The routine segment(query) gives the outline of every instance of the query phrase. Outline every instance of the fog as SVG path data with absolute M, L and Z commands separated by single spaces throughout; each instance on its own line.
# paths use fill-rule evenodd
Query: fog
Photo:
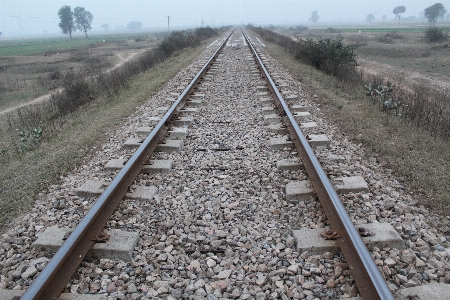
M 385 14 L 388 20 L 392 20 L 395 16 L 392 12 L 395 7 L 402 5 L 407 8 L 402 17 L 418 16 L 425 8 L 434 4 L 436 0 L 301 0 L 196 0 L 192 1 L 182 0 L 89 0 L 0 0 L 0 32 L 4 32 L 2 37 L 15 36 L 23 36 L 37 34 L 60 34 L 59 23 L 57 12 L 64 4 L 72 7 L 81 6 L 92 13 L 94 17 L 91 33 L 103 31 L 101 24 L 109 24 L 110 30 L 125 28 L 128 23 L 132 21 L 142 22 L 142 30 L 167 30 L 167 16 L 170 16 L 170 29 L 180 29 L 190 27 L 232 25 L 246 24 L 251 23 L 255 25 L 313 25 L 309 20 L 312 11 L 317 10 L 320 18 L 316 26 L 339 26 L 339 24 L 354 25 L 364 24 L 367 14 L 373 14 L 378 22 Z M 440 1 L 450 12 L 450 1 Z

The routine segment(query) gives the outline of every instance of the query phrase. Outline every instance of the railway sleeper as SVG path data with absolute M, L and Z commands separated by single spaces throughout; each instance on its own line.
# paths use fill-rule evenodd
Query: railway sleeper
M 63 300 L 106 300 L 108 299 L 107 295 L 103 294 L 97 294 L 93 295 L 89 294 L 82 294 L 66 293 L 62 293 L 58 299 Z M 20 299 L 25 292 L 25 290 L 6 290 L 0 289 L 0 299 L 7 299 L 16 300 Z
M 201 100 L 188 100 L 187 102 L 186 100 L 186 105 L 192 107 L 198 107 L 202 106 L 203 101 Z
M 302 162 L 299 161 L 295 159 L 285 159 L 283 160 L 277 161 L 277 169 L 281 171 L 300 170 L 304 170 L 305 168 L 305 167 Z
M 273 105 L 275 103 L 273 99 L 268 97 L 261 97 L 260 100 L 261 104 L 265 107 L 270 106 L 268 105 Z
M 105 231 L 109 234 L 109 239 L 103 242 L 98 243 L 94 243 L 93 247 L 88 251 L 86 258 L 95 258 L 115 260 L 131 261 L 133 252 L 139 240 L 139 233 L 120 230 L 118 229 L 109 229 Z M 55 252 L 59 249 L 72 230 L 71 228 L 62 228 L 54 226 L 46 229 L 33 244 L 33 247 L 39 251 L 42 251 L 46 257 L 52 257 Z
M 322 255 L 327 252 L 338 254 L 341 252 L 336 239 L 328 239 L 324 237 L 325 228 L 302 228 L 298 230 L 293 230 L 293 235 L 296 241 L 297 248 L 300 253 L 307 251 L 312 255 Z M 392 225 L 388 223 L 369 223 L 367 224 L 355 225 L 360 232 L 371 232 L 375 234 L 361 236 L 362 239 L 366 246 L 370 249 L 377 247 L 381 249 L 388 248 L 405 249 L 405 244 L 403 240 Z
M 166 173 L 170 171 L 172 169 L 173 165 L 173 161 L 171 160 L 151 160 L 148 164 L 144 164 L 141 173 L 146 174 L 151 174 Z M 105 170 L 114 171 L 116 171 L 121 170 L 128 160 L 124 159 L 113 159 L 108 162 L 105 166 Z
M 181 140 L 167 140 L 163 143 L 160 143 L 157 147 L 155 151 L 158 152 L 172 153 L 173 152 L 180 153 L 183 147 L 183 141 Z M 142 139 L 134 138 L 130 138 L 123 144 L 122 148 L 125 149 L 134 149 L 139 147 L 142 145 L 143 141 Z
M 168 140 L 184 140 L 186 137 L 188 133 L 188 128 L 186 127 L 175 127 L 168 131 L 169 137 L 168 135 Z M 153 127 L 141 127 L 137 129 L 137 133 L 141 134 L 146 135 L 150 134 L 153 129 Z
M 109 182 L 104 181 L 88 180 L 82 185 L 77 189 L 77 195 L 83 197 L 90 197 L 97 196 L 101 195 L 108 186 L 109 186 Z M 142 200 L 151 201 L 155 195 L 158 191 L 158 188 L 154 186 L 132 186 L 128 193 L 126 193 L 125 198 L 129 199 L 138 200 Z

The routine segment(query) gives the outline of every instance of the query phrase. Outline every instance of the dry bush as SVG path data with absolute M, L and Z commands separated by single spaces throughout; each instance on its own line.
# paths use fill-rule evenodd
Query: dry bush
M 9 135 L 7 145 L 0 149 L 0 153 L 8 153 L 8 155 L 20 155 L 38 145 L 34 136 L 39 135 L 39 142 L 46 138 L 51 138 L 53 132 L 57 131 L 66 120 L 66 116 L 75 113 L 81 108 L 87 106 L 100 95 L 112 96 L 116 94 L 122 89 L 127 87 L 131 78 L 154 67 L 163 62 L 175 52 L 185 48 L 198 45 L 201 41 L 217 35 L 217 31 L 207 27 L 191 31 L 172 32 L 170 36 L 164 39 L 156 49 L 146 51 L 135 60 L 130 61 L 110 72 L 102 73 L 99 68 L 95 68 L 96 64 L 100 63 L 96 57 L 89 57 L 89 52 L 84 50 L 75 51 L 70 59 L 81 60 L 89 59 L 93 66 L 94 75 L 81 71 L 76 73 L 72 69 L 64 75 L 58 74 L 50 74 L 48 79 L 40 78 L 37 83 L 46 89 L 53 85 L 51 78 L 61 76 L 60 80 L 64 91 L 52 93 L 50 101 L 24 107 L 16 110 L 7 116 L 8 121 L 6 128 L 0 128 Z M 21 132 L 27 141 L 25 147 L 21 136 L 16 135 Z M 17 79 L 13 84 L 22 84 Z
M 340 33 L 341 31 L 335 28 L 328 27 L 330 28 L 326 28 L 325 31 L 325 32 L 330 33 Z
M 340 40 L 320 39 L 316 41 L 309 39 L 298 42 L 294 42 L 288 37 L 263 28 L 249 25 L 250 29 L 260 34 L 262 38 L 275 43 L 291 53 L 295 59 L 307 63 L 324 72 L 339 77 L 340 85 L 351 93 L 357 94 L 361 93 L 361 87 L 366 86 L 376 88 L 390 86 L 388 79 L 379 75 L 367 74 L 355 71 L 356 63 L 356 55 L 352 54 L 356 46 L 350 45 L 344 46 Z M 371 94 L 373 103 L 389 114 L 395 115 L 419 127 L 427 129 L 432 135 L 450 138 L 450 111 L 449 90 L 442 91 L 425 85 L 419 85 L 411 88 L 403 86 L 399 80 L 393 90 L 388 95 L 376 94 Z M 403 37 L 394 31 L 387 35 L 389 39 L 399 39 Z M 361 34 L 357 37 L 365 38 Z
M 356 71 L 357 62 L 356 61 L 356 55 L 354 51 L 359 45 L 344 45 L 341 39 L 320 38 L 315 40 L 309 38 L 296 42 L 288 37 L 260 27 L 256 27 L 249 25 L 248 27 L 252 30 L 260 34 L 262 38 L 275 43 L 283 47 L 293 55 L 296 60 L 304 62 L 311 65 L 320 70 L 332 75 L 342 77 L 352 77 Z
M 360 45 L 365 45 L 373 39 L 369 36 L 361 34 L 353 34 L 347 36 L 346 39 L 348 42 Z
M 381 43 L 389 44 L 393 44 L 394 42 L 394 40 L 390 37 L 386 35 L 382 35 L 384 36 L 378 36 L 376 40 Z
M 392 39 L 405 39 L 405 37 L 397 32 L 398 31 L 393 31 L 389 33 L 384 36 Z
M 401 104 L 396 109 L 389 112 L 418 127 L 426 129 L 434 136 L 441 136 L 445 138 L 450 138 L 450 103 L 449 99 L 450 94 L 448 90 L 441 90 L 435 87 L 431 87 L 425 84 L 420 84 L 410 87 L 404 86 L 398 82 L 391 96 L 395 102 Z M 389 80 L 382 76 L 378 75 L 360 73 L 362 82 L 370 83 L 374 87 L 383 85 Z
M 443 30 L 437 27 L 431 27 L 427 29 L 425 33 L 425 37 L 428 42 L 438 42 L 446 40 L 447 36 L 447 34 L 444 34 Z

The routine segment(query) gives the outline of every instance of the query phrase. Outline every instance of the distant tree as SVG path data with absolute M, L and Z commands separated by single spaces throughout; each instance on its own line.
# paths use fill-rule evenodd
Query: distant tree
M 308 20 L 314 23 L 317 23 L 320 18 L 317 11 L 313 11 L 311 14 L 311 18 Z
M 387 16 L 385 15 L 382 16 L 382 21 L 385 22 L 387 21 Z
M 444 8 L 440 10 L 439 13 L 438 17 L 441 18 L 441 21 L 444 22 L 444 16 L 445 16 L 447 12 L 448 11 Z
M 103 24 L 100 26 L 106 30 L 110 29 L 109 28 L 109 24 Z
M 73 13 L 70 6 L 65 5 L 59 9 L 58 14 L 58 15 L 60 19 L 59 27 L 60 27 L 63 33 L 69 35 L 72 40 L 72 32 L 75 32 L 76 30 Z
M 138 30 L 142 27 L 142 23 L 137 21 L 133 21 L 127 24 L 127 29 L 132 30 Z
M 430 23 L 430 26 L 434 26 L 436 21 L 439 16 L 440 12 L 443 10 L 445 10 L 445 7 L 440 3 L 435 3 L 435 4 L 425 9 L 424 12 L 425 17 L 427 18 Z
M 366 21 L 367 22 L 371 24 L 375 21 L 375 16 L 373 14 L 369 14 L 368 16 L 367 14 Z
M 79 30 L 85 33 L 86 37 L 87 38 L 88 38 L 87 31 L 91 29 L 91 24 L 93 19 L 93 15 L 88 11 L 86 11 L 84 7 L 75 7 L 73 14 L 74 14 L 76 26 Z
M 0 34 L 0 38 L 2 34 L 2 33 L 1 31 Z
M 398 24 L 400 24 L 401 14 L 406 12 L 406 7 L 404 6 L 398 6 L 394 8 L 393 12 L 396 16 L 398 18 L 399 22 Z

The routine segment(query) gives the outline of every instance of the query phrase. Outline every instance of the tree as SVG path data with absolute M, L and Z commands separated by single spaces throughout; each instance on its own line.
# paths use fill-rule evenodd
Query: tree
M 445 10 L 443 4 L 439 3 L 435 3 L 435 4 L 425 9 L 424 12 L 425 17 L 427 18 L 430 23 L 430 26 L 434 26 L 435 23 L 441 11 L 441 10 Z
M 72 32 L 75 32 L 76 30 L 73 13 L 70 6 L 65 5 L 58 10 L 58 15 L 60 19 L 60 21 L 59 26 L 64 34 L 68 34 L 72 40 Z
M 366 21 L 367 22 L 371 24 L 375 21 L 375 16 L 373 14 L 369 14 L 368 16 L 367 14 Z
M 317 11 L 313 11 L 311 14 L 311 18 L 308 20 L 314 23 L 317 23 L 320 18 Z
M 127 29 L 132 30 L 138 30 L 142 27 L 142 23 L 137 21 L 133 21 L 129 23 L 128 22 Z
M 444 17 L 447 12 L 448 11 L 444 8 L 440 10 L 439 13 L 438 17 L 441 18 L 441 21 L 444 22 Z
M 109 28 L 109 24 L 103 24 L 100 26 L 106 30 L 110 29 Z
M 79 30 L 85 33 L 86 37 L 87 38 L 88 38 L 87 31 L 91 29 L 91 24 L 93 19 L 93 15 L 88 11 L 86 11 L 84 7 L 75 7 L 73 14 L 74 14 L 76 26 Z
M 395 14 L 399 21 L 399 25 L 400 24 L 400 20 L 402 12 L 403 13 L 405 13 L 406 9 L 406 7 L 404 6 L 398 6 L 394 8 L 393 13 Z

